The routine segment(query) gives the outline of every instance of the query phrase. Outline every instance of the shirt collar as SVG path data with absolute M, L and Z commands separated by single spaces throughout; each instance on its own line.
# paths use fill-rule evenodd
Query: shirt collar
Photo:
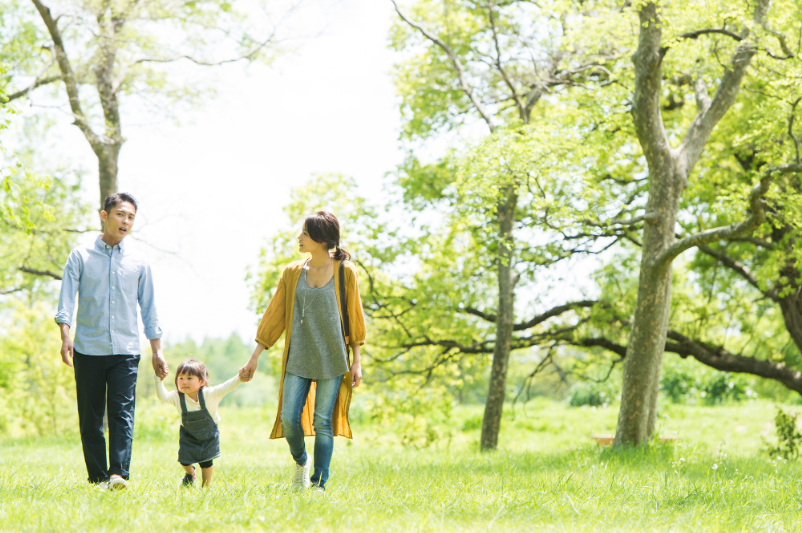
M 99 250 L 104 251 L 109 250 L 113 248 L 117 248 L 122 253 L 125 249 L 125 241 L 124 239 L 119 243 L 113 247 L 106 244 L 102 239 L 102 234 L 97 237 L 95 244 Z

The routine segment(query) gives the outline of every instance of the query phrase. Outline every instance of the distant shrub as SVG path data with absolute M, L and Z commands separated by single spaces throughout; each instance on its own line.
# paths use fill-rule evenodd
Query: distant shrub
M 674 403 L 681 403 L 690 395 L 694 395 L 697 393 L 696 386 L 696 377 L 675 367 L 668 367 L 663 370 L 660 381 L 660 390 Z
M 721 372 L 716 372 L 707 380 L 701 384 L 701 395 L 706 403 L 711 405 L 719 404 L 729 400 L 738 402 L 750 398 L 756 397 L 756 395 L 749 386 L 744 376 Z
M 463 432 L 475 431 L 476 430 L 481 429 L 483 420 L 483 414 L 479 414 L 466 419 L 463 423 L 461 428 Z
M 612 384 L 608 382 L 583 381 L 575 383 L 571 388 L 568 402 L 571 407 L 590 406 L 607 406 L 610 402 L 614 400 L 618 392 L 616 387 Z
M 751 379 L 743 375 L 717 371 L 686 362 L 678 364 L 668 364 L 663 367 L 660 382 L 660 390 L 672 403 L 695 403 L 698 399 L 709 405 L 715 405 L 730 401 L 738 402 L 748 399 L 757 398 L 757 393 L 750 387 Z
M 780 457 L 786 460 L 797 458 L 802 444 L 802 435 L 797 428 L 796 422 L 798 414 L 794 413 L 787 413 L 777 407 L 777 413 L 775 417 L 775 427 L 777 435 L 777 444 L 773 445 L 767 442 L 765 448 L 770 457 L 773 459 Z
M 409 391 L 403 390 L 391 395 L 378 395 L 367 398 L 365 402 L 365 411 L 371 414 L 372 421 L 386 428 L 394 435 L 398 436 L 402 446 L 421 449 L 427 448 L 441 441 L 450 441 L 455 429 L 453 421 L 453 399 L 441 391 L 421 390 Z

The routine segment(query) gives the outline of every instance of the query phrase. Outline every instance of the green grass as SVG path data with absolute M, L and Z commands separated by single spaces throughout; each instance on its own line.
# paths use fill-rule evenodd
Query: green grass
M 679 444 L 618 452 L 596 447 L 587 437 L 591 433 L 614 429 L 617 409 L 570 409 L 561 404 L 537 401 L 504 420 L 500 450 L 491 454 L 477 451 L 478 430 L 460 431 L 424 450 L 405 449 L 379 427 L 364 424 L 356 429 L 356 440 L 336 439 L 329 490 L 324 497 L 289 491 L 292 462 L 284 441 L 267 440 L 275 410 L 221 408 L 222 458 L 218 461 L 212 490 L 180 489 L 181 468 L 176 464 L 177 438 L 174 413 L 163 406 L 144 404 L 139 408 L 130 490 L 117 493 L 102 492 L 86 483 L 79 439 L 75 436 L 34 440 L 7 440 L 0 442 L 0 531 L 123 531 L 152 533 L 166 531 L 483 531 L 607 531 L 797 531 L 802 529 L 802 467 L 796 462 L 771 461 L 760 452 L 761 432 L 772 439 L 773 404 L 765 402 L 719 407 L 664 406 L 661 416 L 661 432 L 678 434 Z M 455 427 L 473 427 L 481 409 L 457 409 Z

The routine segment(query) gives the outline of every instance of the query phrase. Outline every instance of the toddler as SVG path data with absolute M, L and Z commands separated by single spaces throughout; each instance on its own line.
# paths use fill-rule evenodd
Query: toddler
M 208 373 L 204 364 L 194 359 L 188 359 L 177 368 L 175 382 L 176 390 L 168 392 L 165 388 L 161 377 L 155 376 L 157 396 L 163 402 L 174 404 L 181 415 L 181 421 L 178 460 L 184 469 L 185 473 L 182 485 L 194 485 L 196 469 L 193 465 L 198 464 L 201 468 L 203 487 L 209 487 L 213 472 L 213 460 L 220 456 L 218 424 L 220 420 L 217 410 L 219 403 L 225 395 L 238 387 L 242 382 L 238 375 L 215 387 L 207 387 Z

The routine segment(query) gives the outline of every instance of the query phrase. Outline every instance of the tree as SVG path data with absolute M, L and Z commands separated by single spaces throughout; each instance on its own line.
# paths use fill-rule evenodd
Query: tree
M 506 149 L 518 150 L 537 137 L 539 131 L 555 133 L 546 126 L 548 119 L 556 120 L 565 110 L 550 106 L 555 96 L 575 87 L 601 87 L 609 81 L 610 69 L 617 59 L 614 26 L 606 23 L 619 9 L 601 2 L 598 10 L 586 11 L 580 2 L 548 2 L 543 5 L 520 1 L 444 2 L 442 10 L 435 2 L 421 1 L 414 5 L 411 16 L 393 2 L 404 25 L 396 26 L 393 38 L 395 48 L 422 50 L 401 65 L 396 82 L 403 98 L 402 111 L 406 118 L 405 137 L 425 140 L 449 130 L 471 127 L 472 116 L 483 121 L 489 141 L 467 158 L 485 170 L 474 172 L 463 167 L 463 178 L 438 180 L 433 199 L 445 197 L 437 186 L 457 185 L 448 207 L 458 213 L 457 202 L 467 201 L 468 211 L 479 212 L 484 218 L 470 241 L 492 254 L 492 269 L 495 274 L 495 310 L 481 310 L 464 305 L 474 316 L 495 323 L 494 337 L 466 347 L 453 340 L 410 339 L 398 347 L 406 350 L 426 346 L 442 346 L 441 360 L 451 353 L 484 353 L 492 346 L 493 359 L 481 439 L 482 449 L 496 448 L 506 390 L 507 370 L 515 329 L 529 329 L 543 321 L 530 321 L 528 327 L 518 328 L 515 322 L 515 289 L 527 267 L 521 265 L 515 253 L 529 246 L 517 244 L 517 234 L 543 205 L 532 200 L 540 193 L 527 193 L 539 172 L 547 171 L 548 163 L 534 168 L 507 168 L 503 165 L 485 164 Z M 403 171 L 420 176 L 433 168 L 418 165 L 413 157 Z M 401 180 L 411 194 L 420 180 L 411 174 Z M 529 163 L 549 151 L 545 149 L 529 154 Z M 449 172 L 448 161 L 435 170 Z M 564 153 L 564 147 L 555 147 L 554 154 Z M 569 133 L 567 146 L 577 139 Z M 554 136 L 552 145 L 559 145 L 559 139 Z M 500 135 L 500 143 L 491 139 Z
M 171 85 L 162 65 L 179 61 L 189 61 L 204 67 L 240 60 L 268 59 L 276 50 L 275 29 L 252 31 L 263 21 L 236 10 L 231 2 L 220 0 L 205 0 L 189 2 L 166 2 L 155 0 L 91 0 L 87 2 L 72 1 L 60 3 L 58 13 L 53 13 L 44 0 L 31 0 L 32 4 L 16 0 L 0 9 L 4 30 L 0 57 L 13 67 L 5 81 L 8 101 L 29 97 L 48 88 L 59 103 L 65 94 L 73 123 L 86 139 L 98 161 L 100 205 L 108 194 L 117 191 L 118 162 L 120 151 L 125 141 L 121 106 L 124 100 L 143 99 L 169 107 L 180 101 L 196 101 L 204 92 L 193 87 Z
M 750 62 L 759 51 L 758 34 L 748 29 L 753 25 L 741 20 L 741 32 L 717 28 L 704 28 L 680 34 L 673 40 L 685 38 L 694 39 L 706 34 L 725 34 L 737 43 L 713 97 L 708 96 L 707 84 L 701 76 L 696 78 L 695 89 L 698 110 L 678 148 L 673 148 L 663 125 L 660 101 L 663 88 L 663 62 L 671 46 L 663 41 L 663 32 L 667 19 L 666 8 L 649 1 L 637 7 L 640 25 L 638 48 L 633 57 L 635 69 L 635 88 L 632 107 L 633 122 L 649 169 L 649 194 L 644 216 L 649 218 L 644 230 L 637 303 L 624 363 L 624 382 L 615 445 L 643 443 L 654 433 L 660 368 L 667 333 L 670 307 L 672 262 L 681 253 L 690 248 L 747 234 L 760 226 L 764 219 L 764 197 L 774 176 L 802 169 L 795 164 L 765 169 L 749 195 L 749 214 L 746 219 L 674 240 L 680 199 L 695 165 L 699 160 L 713 130 L 734 103 Z M 769 28 L 769 1 L 761 0 L 755 5 L 752 21 L 755 27 Z

